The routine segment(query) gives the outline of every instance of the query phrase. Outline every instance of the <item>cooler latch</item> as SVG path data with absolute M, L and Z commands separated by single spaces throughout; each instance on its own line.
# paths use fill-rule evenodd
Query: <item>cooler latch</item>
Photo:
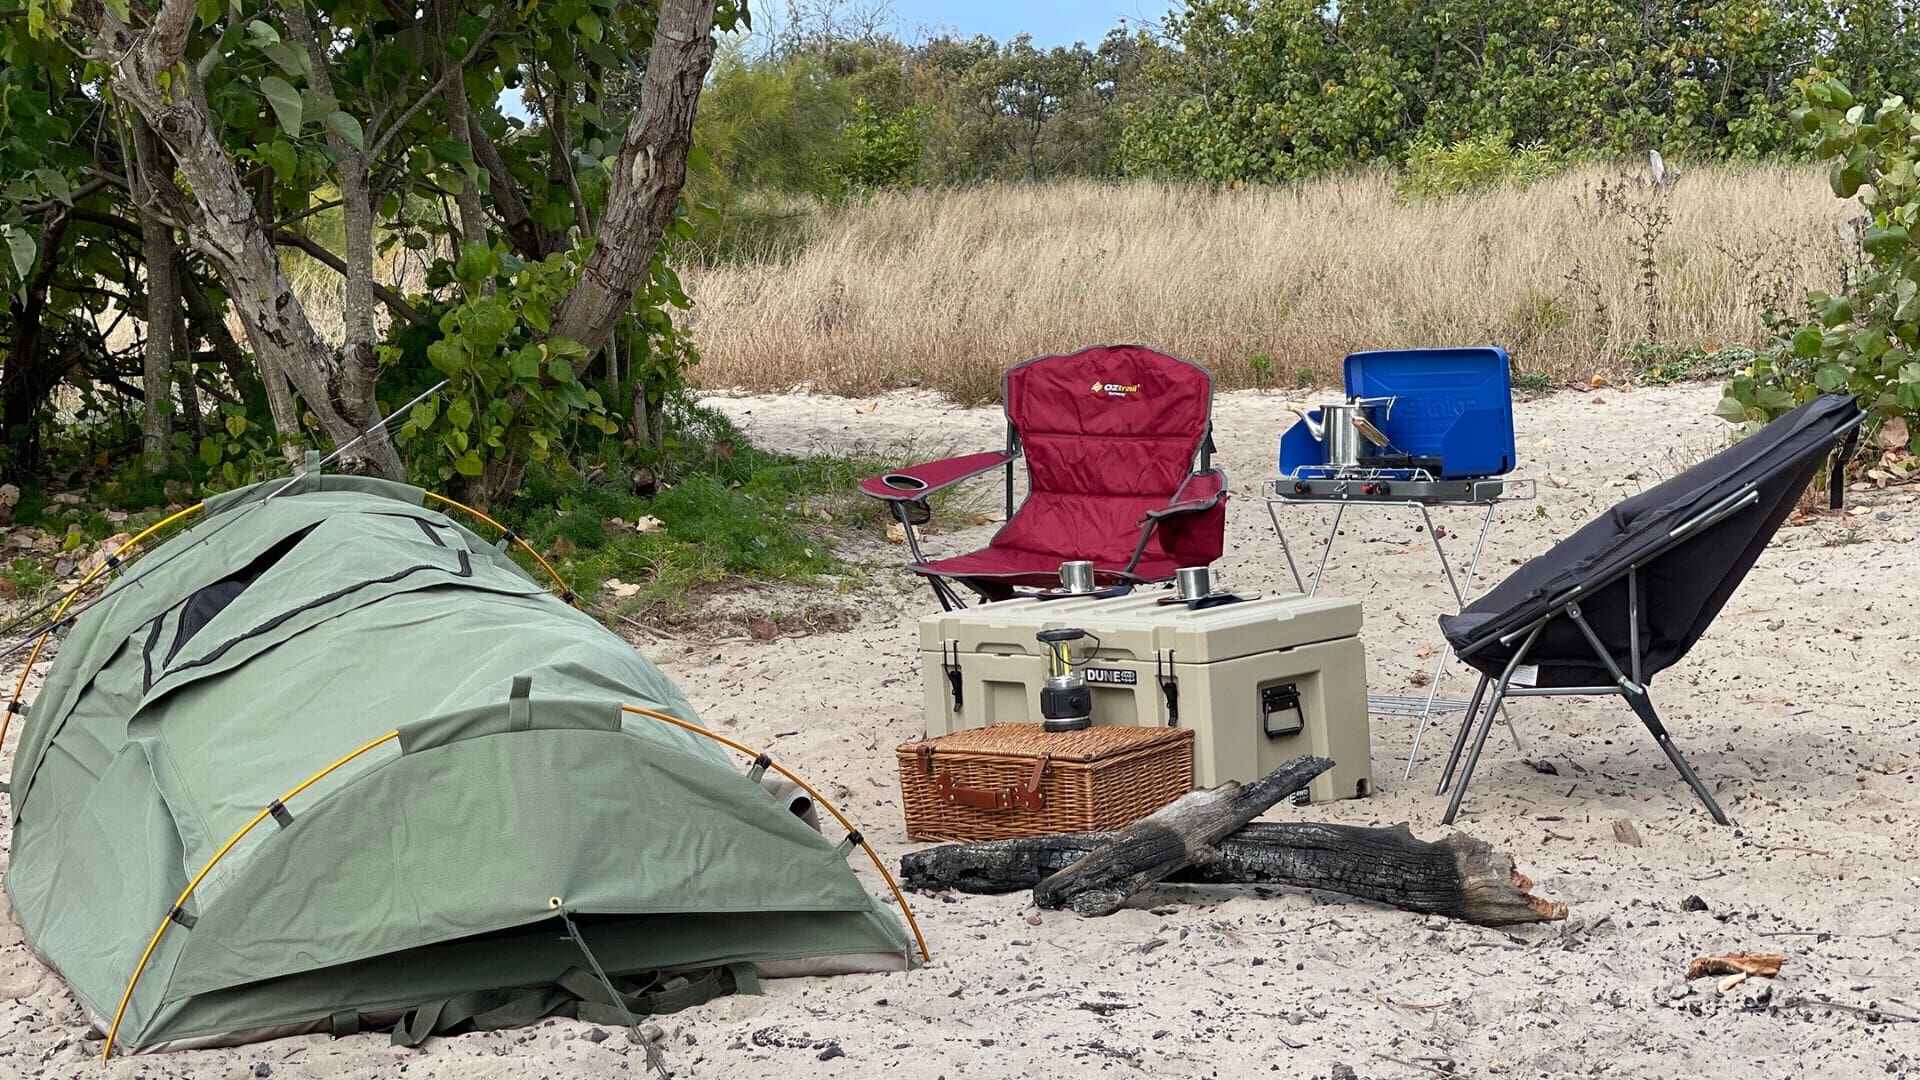
M 1179 727 L 1179 691 L 1174 666 L 1174 651 L 1168 650 L 1164 655 L 1157 649 L 1155 653 L 1156 679 L 1162 692 L 1168 714 L 1168 726 Z
M 949 684 L 953 710 L 957 717 L 961 712 L 963 707 L 963 684 L 961 668 L 959 642 L 942 641 L 943 668 Z M 947 651 L 951 644 L 951 654 Z

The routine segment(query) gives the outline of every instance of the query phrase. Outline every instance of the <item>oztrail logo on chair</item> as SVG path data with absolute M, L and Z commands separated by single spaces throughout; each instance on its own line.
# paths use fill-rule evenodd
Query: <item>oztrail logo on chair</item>
M 1129 384 L 1106 383 L 1095 381 L 1091 387 L 1091 392 L 1096 395 L 1104 394 L 1111 397 L 1123 398 L 1138 392 L 1140 388 L 1139 384 Z

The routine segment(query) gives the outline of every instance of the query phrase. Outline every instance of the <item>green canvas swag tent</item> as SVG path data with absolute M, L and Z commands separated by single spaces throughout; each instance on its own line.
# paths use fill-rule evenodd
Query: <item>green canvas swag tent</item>
M 697 720 L 671 682 L 618 638 L 533 581 L 497 547 L 424 503 L 421 490 L 381 480 L 307 474 L 210 499 L 198 525 L 155 550 L 73 624 L 25 723 L 11 778 L 14 847 L 5 883 L 31 948 L 61 974 L 104 1032 L 138 969 L 112 1052 L 237 1042 L 300 1032 L 394 1027 L 409 1037 L 565 1015 L 615 1014 L 568 921 L 638 1012 L 684 1003 L 770 975 L 906 969 L 911 945 L 892 912 L 867 893 L 846 862 L 849 845 L 814 831 L 708 738 L 620 709 L 623 702 Z M 211 863 L 184 905 L 175 899 Z

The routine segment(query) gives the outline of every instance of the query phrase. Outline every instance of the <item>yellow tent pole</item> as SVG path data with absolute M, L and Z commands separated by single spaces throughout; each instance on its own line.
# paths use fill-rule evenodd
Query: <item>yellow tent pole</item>
M 150 938 L 138 961 L 120 998 L 102 1050 L 102 1062 L 109 1058 L 132 994 L 176 912 L 181 911 L 201 883 L 220 861 L 255 827 L 272 813 L 274 806 L 285 804 L 331 773 L 373 749 L 398 738 L 399 733 L 396 729 L 367 742 L 311 775 L 254 815 L 218 849 L 188 883 Z
M 713 740 L 757 761 L 766 761 L 769 766 L 804 790 L 814 801 L 826 809 L 849 835 L 858 839 L 858 843 L 882 877 L 901 909 L 910 927 L 923 960 L 931 961 L 928 946 L 910 906 L 895 879 L 864 836 L 842 812 L 802 778 L 772 758 L 746 745 L 701 726 L 660 711 L 622 703 L 622 711 L 650 718 Z
M 569 604 L 574 604 L 577 596 L 557 571 L 540 553 L 513 530 L 484 512 L 478 509 L 431 491 L 423 491 L 425 497 L 462 511 L 494 527 L 531 556 L 545 571 L 560 589 Z
M 118 547 L 111 556 L 85 575 L 79 584 L 65 594 L 51 621 L 51 626 L 56 627 L 79 594 L 109 568 L 118 564 L 121 556 L 167 526 L 203 509 L 205 503 L 197 503 L 164 518 L 137 534 Z M 0 745 L 3 745 L 13 715 L 23 695 L 28 677 L 52 632 L 51 627 L 37 638 L 15 684 L 6 712 L 0 715 Z

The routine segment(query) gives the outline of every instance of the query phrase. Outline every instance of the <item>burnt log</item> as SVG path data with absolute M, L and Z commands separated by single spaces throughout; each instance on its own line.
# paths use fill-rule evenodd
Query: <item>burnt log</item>
M 1107 915 L 1120 908 L 1130 895 L 1188 866 L 1213 858 L 1213 843 L 1239 829 L 1281 800 L 1304 788 L 1335 763 L 1325 758 L 1302 756 L 1245 785 L 1231 782 L 1209 789 L 1192 791 L 1148 816 L 1112 834 L 1094 850 L 1033 886 L 1034 903 L 1045 910 L 1069 907 L 1083 916 Z
M 1338 893 L 1425 914 L 1435 914 L 1480 925 L 1499 926 L 1565 919 L 1567 906 L 1531 895 L 1532 882 L 1515 868 L 1512 859 L 1479 839 L 1456 833 L 1436 843 L 1417 839 L 1406 824 L 1380 828 L 1333 824 L 1252 822 L 1213 844 L 1213 858 L 1184 866 L 1165 879 L 1168 883 L 1281 886 Z M 1100 848 L 1115 834 L 1090 833 L 945 845 L 907 854 L 900 863 L 905 886 L 924 891 L 947 889 L 979 894 L 1000 894 L 1031 888 Z

